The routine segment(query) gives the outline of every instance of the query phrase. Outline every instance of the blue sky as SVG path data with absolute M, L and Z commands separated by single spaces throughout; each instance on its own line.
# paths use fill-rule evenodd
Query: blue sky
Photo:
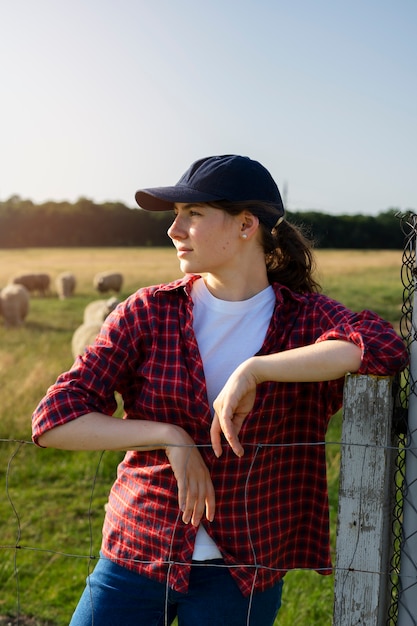
M 34 201 L 70 200 L 85 196 L 97 202 L 119 201 L 134 207 L 134 192 L 141 187 L 174 184 L 193 160 L 213 154 L 239 153 L 261 161 L 275 178 L 290 210 L 319 210 L 330 213 L 379 213 L 392 207 L 417 210 L 417 4 L 416 0 L 210 0 L 0 0 L 0 201 L 16 194 Z

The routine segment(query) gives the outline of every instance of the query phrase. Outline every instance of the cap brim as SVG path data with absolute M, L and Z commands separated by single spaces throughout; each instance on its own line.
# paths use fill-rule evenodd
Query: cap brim
M 218 196 L 208 194 L 182 186 L 178 185 L 176 186 L 168 187 L 150 188 L 137 191 L 135 195 L 136 201 L 140 208 L 151 211 L 167 211 L 172 209 L 175 203 L 196 203 L 216 201 L 223 199 Z

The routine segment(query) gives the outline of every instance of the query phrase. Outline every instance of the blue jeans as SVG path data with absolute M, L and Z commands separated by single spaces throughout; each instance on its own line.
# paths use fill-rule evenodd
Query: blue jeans
M 282 581 L 263 592 L 256 593 L 250 598 L 244 597 L 226 567 L 213 567 L 213 565 L 196 565 L 191 568 L 190 580 L 188 593 L 180 593 L 166 588 L 165 584 L 157 582 L 120 566 L 105 558 L 101 558 L 96 566 L 94 571 L 87 579 L 87 585 L 72 618 L 70 626 L 169 626 L 178 615 L 178 626 L 272 626 L 281 604 Z

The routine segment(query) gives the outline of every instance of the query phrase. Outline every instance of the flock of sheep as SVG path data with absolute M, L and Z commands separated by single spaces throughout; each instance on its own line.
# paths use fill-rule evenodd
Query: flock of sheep
M 6 327 L 17 327 L 22 325 L 29 312 L 31 295 L 36 293 L 40 296 L 47 296 L 51 291 L 51 279 L 48 273 L 27 273 L 13 277 L 5 287 L 0 290 L 0 314 L 3 318 Z M 115 296 L 105 300 L 97 300 L 90 303 L 85 307 L 83 324 L 75 330 L 72 340 L 72 351 L 74 358 L 83 352 L 85 346 L 92 342 L 99 330 L 104 320 L 120 301 Z M 102 272 L 95 275 L 93 281 L 94 288 L 101 294 L 111 291 L 119 293 L 123 283 L 123 274 L 115 272 Z M 62 272 L 55 278 L 55 288 L 58 298 L 63 299 L 71 297 L 74 293 L 76 286 L 76 278 L 72 272 Z

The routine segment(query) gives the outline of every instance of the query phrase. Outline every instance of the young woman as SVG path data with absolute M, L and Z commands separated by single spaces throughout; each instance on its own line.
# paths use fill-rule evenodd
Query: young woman
M 407 364 L 407 351 L 389 323 L 368 310 L 358 314 L 321 294 L 312 274 L 313 254 L 301 232 L 284 219 L 284 209 L 276 183 L 260 163 L 236 154 L 204 158 L 193 164 L 175 186 L 137 191 L 136 200 L 144 210 L 173 210 L 173 221 L 168 231 L 185 277 L 174 282 L 137 290 L 108 317 L 97 339 L 54 384 L 33 414 L 33 438 L 41 446 L 78 450 L 127 450 L 112 488 L 104 524 L 101 556 L 72 618 L 71 625 L 164 626 L 178 616 L 179 626 L 271 626 L 281 604 L 282 578 L 290 568 L 311 568 L 325 575 L 331 572 L 324 435 L 330 418 L 341 406 L 344 377 L 347 372 L 392 376 Z M 115 390 L 122 394 L 126 419 L 114 419 Z

